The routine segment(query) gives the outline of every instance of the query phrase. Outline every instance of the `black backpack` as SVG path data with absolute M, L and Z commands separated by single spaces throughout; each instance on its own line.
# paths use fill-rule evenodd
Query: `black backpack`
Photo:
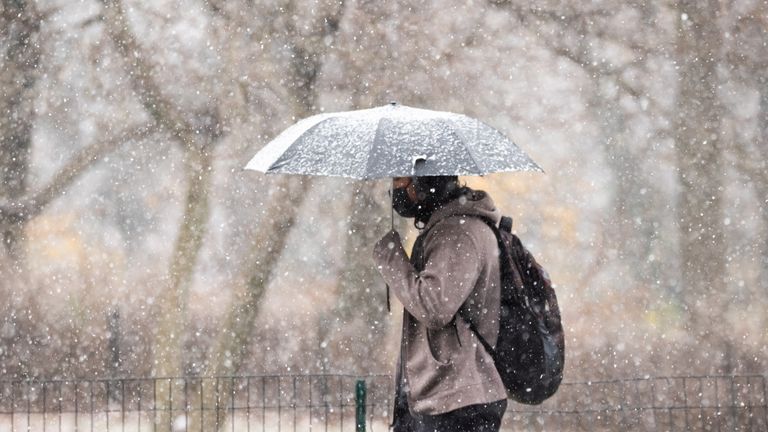
M 498 227 L 491 221 L 483 219 L 493 230 L 497 238 L 500 252 L 501 276 L 501 311 L 499 335 L 495 349 L 487 343 L 470 320 L 464 318 L 492 358 L 506 388 L 509 398 L 517 402 L 532 405 L 539 404 L 554 394 L 562 381 L 565 349 L 563 327 L 555 293 L 547 273 L 536 261 L 517 236 L 511 232 L 512 218 L 503 217 Z

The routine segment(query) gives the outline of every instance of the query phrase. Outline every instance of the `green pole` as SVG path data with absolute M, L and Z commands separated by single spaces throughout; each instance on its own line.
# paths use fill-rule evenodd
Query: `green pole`
M 356 407 L 356 432 L 365 432 L 366 428 L 366 423 L 365 419 L 366 415 L 366 382 L 363 380 L 358 380 L 356 383 L 356 395 L 355 399 Z

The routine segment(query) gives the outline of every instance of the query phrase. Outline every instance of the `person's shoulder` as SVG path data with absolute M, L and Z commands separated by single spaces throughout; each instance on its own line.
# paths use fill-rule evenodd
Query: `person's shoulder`
M 468 237 L 475 241 L 483 241 L 490 237 L 496 238 L 494 233 L 483 218 L 477 216 L 465 215 L 452 215 L 435 224 L 430 233 L 430 237 L 457 238 Z

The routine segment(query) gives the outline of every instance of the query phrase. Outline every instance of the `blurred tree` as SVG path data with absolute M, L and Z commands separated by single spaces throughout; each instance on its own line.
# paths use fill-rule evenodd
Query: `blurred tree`
M 762 256 L 760 261 L 761 275 L 760 279 L 762 291 L 768 293 L 768 164 L 765 158 L 753 156 L 768 148 L 768 61 L 759 68 L 757 86 L 760 96 L 759 111 L 757 121 L 759 133 L 756 148 L 740 156 L 745 163 L 751 163 L 750 172 L 754 181 L 758 203 L 763 222 L 762 243 Z M 763 58 L 768 60 L 768 49 L 766 49 Z M 768 25 L 764 29 L 764 33 L 768 38 Z
M 216 104 L 206 105 L 201 111 L 185 112 L 179 109 L 179 105 L 164 94 L 157 80 L 155 68 L 134 35 L 120 0 L 103 0 L 103 15 L 106 25 L 106 31 L 123 59 L 132 88 L 142 104 L 157 124 L 171 133 L 183 149 L 187 191 L 180 226 L 166 279 L 167 285 L 162 292 L 159 306 L 160 316 L 156 331 L 153 351 L 155 358 L 155 376 L 173 377 L 182 375 L 182 356 L 183 338 L 187 324 L 187 310 L 190 285 L 198 255 L 206 232 L 209 215 L 209 192 L 212 180 L 214 148 L 223 135 Z M 162 429 L 170 427 L 170 411 L 162 409 L 170 400 L 170 388 L 161 385 L 157 391 L 162 413 L 155 418 L 156 427 Z
M 393 360 L 382 354 L 386 351 L 382 344 L 385 339 L 389 322 L 384 286 L 371 260 L 373 244 L 389 229 L 389 217 L 380 217 L 390 213 L 388 203 L 381 200 L 382 188 L 370 182 L 353 182 L 350 198 L 346 243 L 343 255 L 344 259 L 339 282 L 339 293 L 334 307 L 320 318 L 318 339 L 320 360 L 324 373 L 339 373 L 353 370 L 362 373 L 377 373 L 385 369 Z M 398 217 L 399 224 L 404 221 Z M 339 355 L 331 354 L 335 350 Z
M 28 218 L 24 204 L 20 202 L 28 192 L 28 181 L 29 161 L 32 144 L 32 129 L 34 117 L 33 103 L 40 51 L 37 37 L 40 27 L 41 18 L 34 5 L 27 1 L 4 1 L 0 3 L 0 109 L 0 242 L 0 272 L 3 276 L 3 282 L 0 287 L 0 298 L 6 299 L 0 303 L 1 328 L 16 329 L 20 317 L 34 321 L 30 307 L 23 313 L 22 297 L 20 287 L 25 276 L 22 257 L 24 227 Z M 6 339 L 13 345 L 20 346 L 22 336 L 15 331 L 7 331 Z M 5 349 L 0 358 L 14 355 Z
M 15 347 L 14 351 L 4 350 L 3 357 L 8 355 L 10 360 L 2 363 L 15 366 L 6 373 L 30 371 L 37 336 L 22 333 L 33 332 L 39 328 L 45 328 L 46 318 L 39 299 L 30 298 L 35 292 L 28 290 L 30 282 L 25 254 L 26 246 L 25 231 L 30 221 L 41 214 L 49 205 L 62 195 L 86 172 L 122 144 L 148 136 L 152 131 L 151 125 L 129 126 L 119 132 L 97 138 L 94 143 L 82 148 L 42 185 L 31 185 L 29 180 L 30 156 L 33 144 L 32 131 L 35 119 L 34 103 L 40 92 L 36 84 L 39 74 L 45 40 L 40 34 L 42 25 L 55 10 L 37 11 L 36 2 L 23 1 L 3 1 L 0 5 L 0 53 L 0 87 L 4 96 L 0 99 L 0 232 L 2 239 L 0 250 L 0 273 L 5 278 L 0 286 L 0 296 L 9 300 L 0 304 L 0 314 L 3 318 L 3 325 L 11 336 L 10 345 Z M 21 355 L 16 360 L 12 360 L 12 355 Z
M 710 336 L 718 337 L 716 322 L 723 311 L 726 289 L 725 281 L 727 276 L 725 242 L 723 232 L 723 185 L 725 169 L 722 156 L 724 145 L 720 136 L 722 109 L 718 93 L 719 86 L 718 67 L 721 61 L 722 34 L 719 24 L 720 9 L 717 2 L 682 0 L 675 4 L 678 17 L 677 46 L 678 81 L 677 106 L 673 124 L 680 191 L 678 209 L 678 219 L 682 276 L 680 285 L 688 316 L 686 327 L 689 335 L 702 342 Z
M 215 339 L 214 349 L 207 361 L 205 375 L 232 375 L 239 371 L 249 350 L 249 339 L 266 289 L 272 279 L 272 271 L 284 250 L 288 236 L 313 181 L 309 178 L 281 176 L 270 186 L 273 190 L 251 243 L 253 245 L 241 271 L 241 276 L 234 286 L 235 292 L 223 325 Z M 338 30 L 345 8 L 344 1 L 329 1 L 317 5 L 316 13 L 306 16 L 306 11 L 300 10 L 296 1 L 290 0 L 277 7 L 253 3 L 240 5 L 240 11 L 268 22 L 266 30 L 277 53 L 264 57 L 277 62 L 280 75 L 272 77 L 271 86 L 282 86 L 287 94 L 294 118 L 301 119 L 317 112 L 318 80 L 327 53 Z M 228 394 L 231 383 L 224 382 L 221 388 L 202 393 L 204 404 L 213 407 L 220 394 Z M 202 430 L 216 430 L 216 417 L 210 415 L 201 419 L 194 415 L 189 421 L 193 430 L 201 423 Z M 228 28 L 237 28 L 231 20 L 231 15 L 223 15 L 226 19 L 220 24 Z M 224 13 L 223 7 L 214 2 L 209 4 L 213 13 Z M 268 11 L 277 12 L 283 13 L 271 16 Z
M 42 22 L 52 12 L 42 13 L 37 11 L 33 2 L 23 1 L 4 1 L 0 6 L 0 46 L 2 50 L 3 68 L 0 72 L 0 86 L 4 92 L 4 97 L 0 99 L 0 176 L 0 229 L 2 233 L 4 251 L 16 257 L 23 252 L 22 236 L 26 223 L 39 214 L 56 198 L 60 196 L 78 178 L 98 161 L 121 145 L 131 140 L 144 138 L 152 132 L 151 124 L 128 127 L 117 133 L 100 138 L 93 144 L 82 149 L 65 164 L 45 185 L 32 188 L 28 183 L 29 160 L 32 143 L 32 126 L 35 118 L 33 105 L 37 92 L 35 85 L 38 75 L 41 51 L 38 33 Z
M 629 2 L 609 11 L 585 7 L 583 12 L 569 14 L 566 19 L 552 19 L 559 14 L 554 11 L 548 15 L 551 22 L 560 26 L 559 38 L 542 37 L 547 46 L 555 53 L 581 67 L 589 77 L 592 85 L 590 95 L 590 112 L 595 115 L 594 124 L 598 126 L 607 167 L 610 171 L 615 187 L 612 193 L 612 212 L 606 215 L 603 225 L 607 236 L 616 242 L 610 247 L 616 251 L 616 259 L 625 267 L 622 271 L 629 279 L 624 285 L 628 288 L 646 289 L 655 286 L 661 275 L 659 260 L 644 259 L 653 256 L 660 237 L 659 222 L 661 218 L 659 192 L 651 173 L 645 166 L 652 150 L 653 140 L 639 140 L 633 133 L 633 125 L 640 123 L 645 124 L 642 103 L 653 104 L 653 114 L 664 116 L 668 114 L 662 106 L 649 98 L 650 89 L 630 77 L 647 75 L 655 56 L 663 55 L 668 48 L 664 28 L 659 25 L 659 15 L 666 13 L 650 4 Z M 652 130 L 647 133 L 657 139 L 663 138 L 668 130 Z M 626 16 L 638 17 L 637 22 L 630 23 Z M 606 46 L 615 46 L 614 50 L 606 52 Z M 633 26 L 630 32 L 626 25 Z M 561 37 L 564 32 L 569 36 Z
M 730 33 L 723 29 L 723 14 L 728 13 L 742 21 L 764 24 L 761 2 L 723 3 L 678 1 L 671 5 L 655 2 L 629 2 L 618 6 L 600 2 L 581 5 L 558 3 L 533 7 L 517 1 L 490 1 L 494 5 L 513 12 L 521 23 L 534 31 L 540 44 L 584 69 L 594 86 L 592 113 L 605 138 L 603 147 L 616 184 L 611 214 L 605 218 L 604 231 L 615 240 L 618 258 L 626 263 L 630 278 L 641 286 L 653 286 L 666 279 L 671 280 L 672 293 L 684 309 L 687 333 L 699 341 L 709 339 L 727 352 L 719 335 L 710 335 L 715 319 L 726 314 L 728 273 L 726 264 L 727 244 L 723 230 L 723 194 L 726 168 L 723 158 L 733 151 L 721 138 L 722 104 L 718 93 L 723 79 L 718 70 L 723 58 L 723 39 L 730 39 Z M 652 154 L 658 146 L 657 140 L 674 139 L 679 190 L 677 194 L 677 218 L 672 218 L 659 192 L 658 173 L 646 162 L 659 157 Z M 742 164 L 758 190 L 765 164 L 748 156 Z M 674 67 L 674 82 L 661 86 L 668 76 L 658 65 L 669 64 L 671 59 Z M 644 122 L 645 137 L 630 134 L 633 124 Z M 732 66 L 744 63 L 745 55 L 736 49 Z M 678 248 L 667 248 L 660 239 L 679 239 Z M 761 38 L 753 31 L 745 41 L 757 41 Z M 677 85 L 677 94 L 666 91 L 672 83 Z M 758 76 L 761 69 L 757 66 L 747 75 Z M 676 226 L 677 232 L 661 231 L 668 226 Z M 679 260 L 679 274 L 672 271 Z M 653 263 L 643 258 L 655 255 Z M 668 107 L 667 100 L 674 100 L 674 105 Z
M 764 2 L 751 2 L 740 6 L 744 9 L 732 12 L 733 25 L 730 34 L 733 36 L 727 39 L 726 55 L 728 68 L 744 85 L 755 90 L 758 97 L 758 104 L 754 124 L 756 131 L 752 134 L 750 124 L 738 125 L 739 131 L 735 138 L 735 144 L 732 154 L 734 164 L 749 180 L 754 190 L 763 228 L 761 235 L 759 265 L 760 273 L 758 277 L 759 289 L 758 293 L 762 294 L 768 290 L 768 161 L 762 155 L 768 147 L 768 44 L 764 41 L 768 40 L 768 5 Z
M 625 285 L 649 287 L 660 278 L 659 260 L 638 262 L 637 257 L 647 257 L 654 254 L 659 237 L 658 222 L 662 217 L 658 206 L 649 205 L 649 201 L 659 202 L 656 181 L 644 167 L 652 152 L 653 140 L 638 140 L 633 134 L 633 125 L 641 121 L 645 127 L 649 116 L 668 116 L 668 111 L 652 95 L 652 90 L 643 81 L 635 78 L 649 74 L 655 60 L 666 55 L 671 46 L 662 18 L 668 11 L 662 6 L 649 2 L 630 2 L 609 7 L 604 3 L 578 4 L 531 7 L 521 2 L 492 0 L 490 4 L 512 12 L 519 23 L 537 36 L 536 42 L 557 56 L 568 61 L 582 69 L 590 84 L 588 97 L 590 112 L 594 115 L 593 124 L 598 128 L 602 150 L 606 156 L 606 163 L 613 179 L 611 213 L 604 216 L 603 225 L 608 237 L 615 239 L 614 249 L 618 260 L 632 281 Z M 665 129 L 655 129 L 645 133 L 656 139 L 664 138 L 670 132 Z M 644 105 L 653 109 L 645 113 Z
M 29 160 L 32 143 L 32 129 L 34 117 L 33 105 L 38 64 L 40 59 L 40 48 L 37 36 L 40 28 L 41 17 L 33 3 L 25 1 L 3 1 L 0 6 L 0 58 L 2 65 L 0 72 L 0 88 L 4 89 L 0 102 L 0 201 L 0 231 L 2 235 L 3 249 L 12 255 L 18 255 L 26 216 L 23 208 L 18 201 L 28 192 L 28 180 Z

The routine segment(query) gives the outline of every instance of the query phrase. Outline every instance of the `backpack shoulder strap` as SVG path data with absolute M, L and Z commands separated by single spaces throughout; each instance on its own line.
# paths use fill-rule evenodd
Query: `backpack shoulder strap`
M 463 314 L 461 307 L 457 314 L 459 316 L 469 325 L 470 329 L 475 335 L 488 353 L 493 357 L 495 357 L 495 350 L 486 340 L 479 331 L 475 324 Z
M 507 232 L 510 233 L 512 232 L 513 218 L 508 216 L 502 216 L 499 225 L 499 229 Z
M 498 227 L 491 219 L 475 215 L 466 215 L 470 217 L 475 217 L 486 223 L 493 232 L 496 238 L 499 249 L 500 265 L 499 269 L 501 273 L 500 278 L 502 285 L 499 289 L 503 289 L 503 276 L 506 271 L 509 271 L 507 262 L 503 258 L 505 255 L 505 247 L 504 242 L 501 236 L 500 230 L 503 229 L 511 233 L 512 217 L 503 216 Z M 480 342 L 489 354 L 493 357 L 495 356 L 495 351 L 492 345 L 488 343 L 486 339 L 482 335 L 474 322 L 465 315 L 462 304 L 457 313 L 469 326 Z

